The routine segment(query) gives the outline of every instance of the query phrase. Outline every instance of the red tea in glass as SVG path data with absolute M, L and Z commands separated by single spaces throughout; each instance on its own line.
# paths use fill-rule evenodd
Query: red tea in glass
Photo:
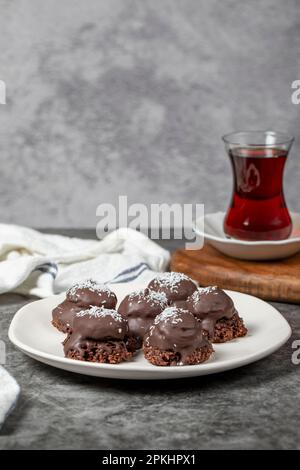
M 287 156 L 294 138 L 276 132 L 238 132 L 223 137 L 231 161 L 234 178 L 232 200 L 224 221 L 224 232 L 231 237 L 247 240 L 280 240 L 288 238 L 292 229 L 292 221 L 286 205 L 283 190 L 283 174 Z

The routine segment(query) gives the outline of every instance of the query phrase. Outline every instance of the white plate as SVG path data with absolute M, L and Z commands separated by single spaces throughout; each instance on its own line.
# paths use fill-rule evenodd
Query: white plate
M 300 214 L 296 213 L 291 213 L 293 225 L 293 229 L 289 238 L 285 240 L 275 241 L 245 241 L 227 237 L 224 232 L 223 228 L 223 224 L 225 213 L 221 212 L 207 214 L 196 220 L 193 227 L 196 234 L 205 239 L 209 244 L 213 246 L 221 252 L 229 256 L 236 258 L 250 260 L 263 260 L 280 259 L 288 257 L 300 251 Z
M 215 352 L 208 362 L 199 365 L 189 366 L 158 367 L 152 365 L 145 360 L 141 352 L 137 353 L 133 361 L 123 363 L 116 365 L 90 363 L 68 359 L 64 357 L 61 343 L 65 336 L 53 327 L 50 322 L 52 309 L 65 298 L 64 294 L 33 302 L 20 309 L 13 318 L 9 330 L 9 339 L 24 353 L 39 361 L 61 369 L 87 375 L 124 379 L 164 379 L 188 377 L 211 374 L 239 367 L 258 360 L 272 353 L 285 343 L 291 335 L 291 330 L 289 325 L 279 312 L 269 304 L 255 297 L 232 291 L 226 291 L 232 298 L 239 312 L 244 319 L 249 332 L 247 336 L 221 345 L 214 345 Z M 114 290 L 120 300 L 128 293 L 128 285 L 115 285 Z M 133 290 L 145 287 L 140 284 L 131 285 Z

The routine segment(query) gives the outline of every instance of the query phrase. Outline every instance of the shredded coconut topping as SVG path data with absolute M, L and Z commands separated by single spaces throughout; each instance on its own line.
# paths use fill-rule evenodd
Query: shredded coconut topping
M 76 297 L 77 293 L 77 290 L 82 289 L 88 289 L 93 292 L 100 293 L 98 294 L 104 293 L 104 292 L 110 296 L 114 296 L 114 293 L 104 284 L 97 283 L 96 281 L 89 279 L 82 282 L 76 284 L 69 289 L 67 293 L 72 296 Z
M 113 320 L 120 322 L 124 321 L 123 320 L 123 318 L 116 310 L 110 309 L 106 309 L 102 307 L 93 306 L 88 309 L 77 312 L 76 315 L 78 317 L 83 317 L 87 316 L 90 318 L 103 318 L 109 316 L 111 316 Z
M 149 297 L 154 303 L 165 304 L 167 305 L 168 301 L 166 294 L 163 292 L 158 292 L 150 290 L 147 297 Z
M 190 298 L 194 304 L 200 300 L 202 295 L 214 294 L 214 295 L 219 293 L 218 287 L 216 286 L 209 286 L 203 288 L 201 287 L 196 290 L 191 296 Z
M 167 287 L 171 289 L 171 291 L 176 292 L 178 291 L 178 284 L 183 281 L 191 281 L 191 279 L 186 275 L 182 273 L 176 272 L 166 272 L 161 274 L 160 274 L 155 278 L 154 282 L 158 284 L 159 286 L 163 287 Z
M 147 289 L 145 290 L 135 291 L 130 294 L 129 297 L 130 302 L 136 298 L 138 303 L 144 301 L 148 303 L 152 306 L 158 305 L 162 307 L 167 306 L 168 300 L 166 294 L 162 292 L 158 292 Z
M 143 289 L 139 290 L 133 291 L 129 294 L 128 298 L 131 300 L 137 297 L 140 298 L 138 297 L 143 297 L 145 292 L 145 290 Z
M 218 287 L 216 286 L 209 286 L 207 287 L 202 287 L 198 288 L 198 292 L 201 294 L 205 294 L 214 293 L 212 294 L 218 293 L 217 290 L 218 292 Z
M 182 315 L 181 314 L 183 310 L 181 310 L 176 307 L 169 307 L 155 317 L 154 324 L 156 325 L 161 322 L 165 321 L 169 321 L 174 324 L 177 324 L 183 321 L 180 315 Z

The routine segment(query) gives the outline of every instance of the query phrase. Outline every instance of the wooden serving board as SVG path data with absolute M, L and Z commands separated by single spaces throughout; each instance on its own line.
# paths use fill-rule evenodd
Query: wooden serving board
M 203 249 L 199 250 L 176 250 L 172 256 L 171 263 L 171 270 L 185 273 L 197 281 L 203 286 L 213 285 L 217 285 L 222 288 L 234 290 L 254 295 L 267 300 L 280 301 L 292 303 L 300 303 L 300 252 L 292 257 L 283 260 L 273 261 L 256 261 L 258 262 L 240 260 L 228 257 L 222 254 L 209 245 L 205 245 Z

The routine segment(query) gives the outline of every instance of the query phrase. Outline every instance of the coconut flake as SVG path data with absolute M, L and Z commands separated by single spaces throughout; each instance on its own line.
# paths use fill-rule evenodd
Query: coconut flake
M 163 292 L 158 292 L 150 290 L 147 287 L 146 289 L 132 292 L 129 296 L 129 305 L 132 305 L 133 300 L 137 302 L 138 303 L 146 302 L 150 304 L 150 306 L 154 306 L 158 305 L 161 307 L 166 307 L 168 303 L 167 295 Z
M 76 315 L 78 317 L 83 317 L 87 316 L 90 318 L 103 318 L 109 316 L 111 316 L 113 320 L 120 322 L 124 321 L 123 320 L 123 318 L 116 310 L 110 309 L 106 309 L 102 307 L 93 306 L 88 309 L 77 312 Z
M 69 295 L 76 298 L 77 296 L 77 290 L 83 289 L 87 289 L 98 294 L 105 293 L 109 296 L 114 296 L 114 294 L 109 288 L 107 285 L 101 283 L 97 283 L 97 282 L 91 279 L 89 279 L 82 282 L 78 283 L 77 283 L 68 290 L 67 293 Z
M 176 307 L 169 307 L 155 317 L 154 324 L 156 325 L 164 321 L 169 321 L 173 324 L 177 324 L 183 321 L 181 317 L 181 313 L 186 310 L 179 309 Z
M 219 288 L 216 286 L 210 286 L 206 287 L 200 287 L 188 298 L 191 299 L 193 305 L 196 306 L 196 305 L 201 299 L 201 297 L 209 294 L 218 295 L 219 293 Z
M 166 272 L 161 274 L 160 274 L 154 279 L 154 283 L 159 285 L 159 287 L 166 287 L 170 288 L 170 290 L 174 292 L 178 292 L 178 288 L 179 284 L 183 281 L 191 281 L 191 279 L 186 275 L 182 273 L 176 272 Z
M 149 301 L 151 302 L 151 306 L 155 306 L 153 305 L 158 304 L 161 306 L 165 306 L 168 304 L 168 300 L 166 294 L 163 292 L 158 292 L 150 290 L 146 298 L 147 302 Z
M 218 292 L 218 287 L 216 286 L 208 286 L 206 287 L 200 287 L 198 288 L 198 292 L 201 294 L 211 294 L 209 293 L 217 294 Z

